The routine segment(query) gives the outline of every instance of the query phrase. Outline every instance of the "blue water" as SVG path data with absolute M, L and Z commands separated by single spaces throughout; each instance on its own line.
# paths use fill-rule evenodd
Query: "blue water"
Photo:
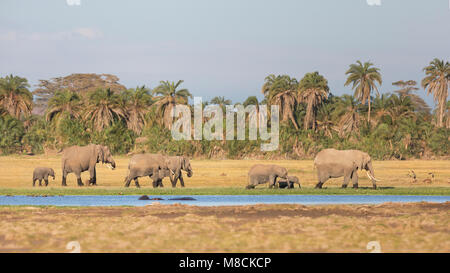
M 167 199 L 186 197 L 177 195 L 170 196 L 168 195 L 148 196 L 151 198 L 162 198 L 165 200 L 138 200 L 139 196 L 135 195 L 103 195 L 87 196 L 84 195 L 80 196 L 58 196 L 42 197 L 20 196 L 0 196 L 0 205 L 43 205 L 66 206 L 120 206 L 124 205 L 131 206 L 142 206 L 157 202 L 161 204 L 173 204 L 177 203 L 201 206 L 219 206 L 261 204 L 301 204 L 308 205 L 331 204 L 377 204 L 385 202 L 419 202 L 423 201 L 430 202 L 445 202 L 450 201 L 450 196 L 416 196 L 394 195 L 199 195 L 189 196 L 196 199 L 187 201 L 181 200 L 169 200 Z

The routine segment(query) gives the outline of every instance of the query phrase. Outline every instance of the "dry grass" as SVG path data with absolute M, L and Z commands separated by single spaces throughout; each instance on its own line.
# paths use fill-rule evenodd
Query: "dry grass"
M 183 205 L 174 205 L 170 206 L 155 204 L 144 207 L 130 208 L 118 207 L 70 208 L 0 207 L 0 252 L 68 252 L 65 247 L 69 241 L 79 241 L 82 252 L 368 252 L 366 246 L 369 241 L 379 241 L 383 252 L 450 252 L 450 243 L 449 202 L 442 204 L 421 203 L 405 204 L 358 205 L 320 206 L 285 205 L 262 205 L 231 207 L 199 207 Z
M 312 160 L 278 160 L 274 161 L 264 160 L 192 160 L 191 164 L 194 170 L 194 177 L 185 179 L 186 185 L 190 187 L 241 187 L 247 184 L 247 174 L 250 166 L 257 163 L 270 164 L 276 164 L 286 167 L 291 175 L 297 175 L 300 179 L 303 186 L 312 186 L 316 184 L 316 178 Z M 382 187 L 423 187 L 450 186 L 450 162 L 442 160 L 415 160 L 411 161 L 374 161 L 375 174 L 382 181 L 377 184 Z M 57 177 L 55 181 L 50 180 L 50 186 L 61 186 L 61 169 L 60 156 L 0 156 L 0 187 L 12 188 L 17 187 L 31 187 L 33 169 L 38 166 L 45 166 L 54 168 Z M 99 163 L 97 173 L 99 187 L 123 187 L 123 180 L 126 175 L 129 158 L 124 156 L 116 157 L 117 168 L 113 172 Z M 360 186 L 370 187 L 371 183 L 366 176 L 364 172 L 360 172 Z M 324 185 L 330 187 L 339 187 L 343 179 L 331 179 Z M 418 182 L 413 184 L 407 174 L 410 169 L 414 170 L 418 178 Z M 430 185 L 421 181 L 428 178 L 428 172 L 433 172 L 436 180 Z M 76 180 L 74 174 L 69 174 L 68 179 L 68 185 L 76 187 Z M 151 186 L 149 178 L 141 178 L 141 186 Z M 82 177 L 84 182 L 90 177 L 86 171 Z

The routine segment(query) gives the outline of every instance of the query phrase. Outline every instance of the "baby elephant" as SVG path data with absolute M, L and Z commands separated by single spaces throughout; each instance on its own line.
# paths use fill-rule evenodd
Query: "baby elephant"
M 35 185 L 36 180 L 39 180 L 39 186 L 42 186 L 41 183 L 43 179 L 45 182 L 45 186 L 48 186 L 48 178 L 49 176 L 53 177 L 53 180 L 55 180 L 55 173 L 53 169 L 52 168 L 42 167 L 36 167 L 33 173 L 33 188 Z
M 247 189 L 254 189 L 257 185 L 269 182 L 269 187 L 271 188 L 276 185 L 277 178 L 282 178 L 287 179 L 288 173 L 287 169 L 283 167 L 275 165 L 269 165 L 257 164 L 252 166 L 248 174 L 248 182 Z
M 301 186 L 298 177 L 294 176 L 288 176 L 288 178 L 286 179 L 281 179 L 278 181 L 279 187 L 280 188 L 294 188 L 294 184 L 298 184 L 299 188 L 301 188 Z

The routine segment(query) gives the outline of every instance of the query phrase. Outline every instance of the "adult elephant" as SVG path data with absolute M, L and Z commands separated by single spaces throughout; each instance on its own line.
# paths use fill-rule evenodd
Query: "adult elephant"
M 189 158 L 182 156 L 167 156 L 166 159 L 168 169 L 159 171 L 160 175 L 157 180 L 153 182 L 153 187 L 159 187 L 157 186 L 163 187 L 162 180 L 165 177 L 169 177 L 171 181 L 172 187 L 175 187 L 179 179 L 182 187 L 185 187 L 184 182 L 182 174 L 182 170 L 187 172 L 187 177 L 192 177 L 193 173 Z M 172 177 L 173 174 L 173 179 Z
M 255 188 L 259 184 L 261 184 L 269 182 L 269 187 L 271 188 L 276 186 L 276 179 L 279 177 L 284 179 L 288 179 L 288 172 L 286 168 L 276 165 L 269 165 L 257 164 L 252 166 L 248 174 L 248 184 L 246 188 L 249 189 Z
M 168 162 L 167 157 L 159 154 L 137 154 L 132 156 L 129 162 L 128 169 L 128 174 L 125 180 L 125 187 L 129 187 L 131 180 L 134 180 L 136 187 L 140 187 L 138 180 L 139 176 L 140 177 L 148 176 L 153 179 L 153 184 L 155 188 L 159 179 L 162 179 L 159 177 L 164 177 L 164 172 L 168 170 Z M 169 176 L 171 175 L 169 171 Z
M 89 185 L 96 185 L 96 164 L 100 162 L 110 165 L 113 170 L 116 166 L 116 165 L 108 147 L 94 144 L 90 144 L 86 146 L 72 146 L 64 149 L 62 159 L 62 186 L 67 186 L 66 182 L 66 178 L 68 174 L 73 172 L 76 175 L 77 179 L 78 186 L 82 186 L 84 185 L 81 180 L 81 173 L 88 170 L 90 174 Z
M 374 189 L 376 189 L 376 181 L 378 181 L 375 177 L 371 158 L 367 153 L 357 150 L 347 150 L 325 149 L 317 154 L 314 161 L 314 165 L 317 170 L 318 182 L 315 188 L 322 188 L 322 185 L 330 178 L 344 177 L 344 181 L 341 188 L 346 188 L 351 179 L 354 188 L 358 188 L 358 177 L 357 170 L 366 170 L 367 176 L 371 179 Z

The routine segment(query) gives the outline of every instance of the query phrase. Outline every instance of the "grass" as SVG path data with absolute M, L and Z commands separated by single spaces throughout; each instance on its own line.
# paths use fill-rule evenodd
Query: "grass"
M 101 187 L 79 188 L 61 188 L 52 187 L 48 188 L 0 188 L 0 195 L 145 195 L 237 195 L 289 195 L 293 194 L 304 195 L 450 195 L 450 187 L 417 187 L 411 188 L 401 187 L 395 188 L 387 187 L 374 190 L 370 188 L 363 188 L 355 189 L 349 188 L 345 189 L 339 188 L 313 189 L 315 188 L 275 189 L 261 188 L 250 190 L 234 187 L 187 188 L 166 188 L 162 189 L 144 188 L 139 189 L 133 188 L 111 188 Z
M 61 155 L 52 156 L 38 155 L 36 156 L 0 156 L 0 195 L 22 195 L 36 194 L 59 195 L 100 195 L 121 194 L 149 194 L 153 195 L 164 194 L 196 195 L 201 194 L 213 195 L 221 194 L 352 194 L 446 195 L 450 195 L 450 174 L 449 161 L 443 160 L 380 161 L 374 161 L 375 175 L 382 181 L 378 182 L 379 189 L 375 190 L 371 189 L 372 184 L 363 172 L 359 172 L 359 183 L 360 189 L 356 190 L 351 188 L 341 189 L 342 179 L 331 179 L 324 184 L 327 189 L 317 190 L 312 188 L 317 182 L 312 160 L 192 160 L 191 164 L 194 171 L 193 177 L 189 178 L 185 177 L 186 188 L 169 188 L 170 183 L 167 177 L 164 181 L 166 187 L 162 189 L 153 189 L 149 177 L 140 178 L 141 189 L 135 189 L 133 181 L 130 188 L 123 187 L 128 165 L 129 157 L 123 156 L 114 156 L 117 167 L 113 172 L 101 164 L 97 165 L 97 187 L 86 187 L 80 188 L 76 186 L 76 177 L 70 173 L 67 180 L 69 187 L 61 188 Z M 275 164 L 286 167 L 291 175 L 299 176 L 303 189 L 277 190 L 267 190 L 267 184 L 259 186 L 254 190 L 245 190 L 244 188 L 247 184 L 247 174 L 250 167 L 256 163 L 269 164 Z M 50 180 L 48 188 L 31 187 L 32 183 L 32 172 L 36 166 L 52 167 L 56 173 L 56 181 Z M 407 174 L 410 169 L 414 169 L 418 179 L 418 183 L 412 183 Z M 428 172 L 432 172 L 436 175 L 433 184 L 428 184 L 421 181 L 429 177 Z M 82 174 L 83 181 L 87 181 L 89 177 L 88 171 Z

